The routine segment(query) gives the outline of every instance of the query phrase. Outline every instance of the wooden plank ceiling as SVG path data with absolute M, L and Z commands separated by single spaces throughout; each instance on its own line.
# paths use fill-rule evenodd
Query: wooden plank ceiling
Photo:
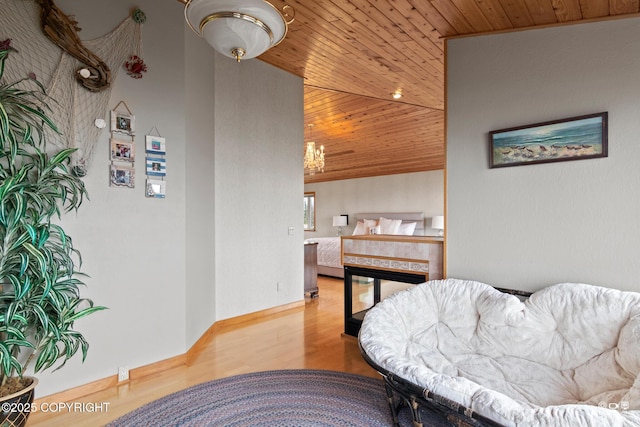
M 295 18 L 284 41 L 261 56 L 261 60 L 304 78 L 304 121 L 314 125 L 311 131 L 305 126 L 305 141 L 311 138 L 319 145 L 324 145 L 326 154 L 325 173 L 305 174 L 305 183 L 319 182 L 382 175 L 444 169 L 444 37 L 517 30 L 542 26 L 558 25 L 638 14 L 640 0 L 293 0 L 286 1 L 274 0 L 273 5 L 281 9 L 287 3 L 295 9 Z M 404 95 L 396 102 L 390 95 L 398 89 Z M 301 162 L 305 146 L 301 140 Z

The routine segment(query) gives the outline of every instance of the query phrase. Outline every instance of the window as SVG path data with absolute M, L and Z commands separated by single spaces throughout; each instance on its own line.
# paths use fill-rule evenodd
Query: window
M 304 194 L 304 231 L 315 231 L 315 192 L 309 192 Z

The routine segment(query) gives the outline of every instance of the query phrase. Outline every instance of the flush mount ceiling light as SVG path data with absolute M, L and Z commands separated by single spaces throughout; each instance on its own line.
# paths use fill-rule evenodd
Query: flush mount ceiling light
M 280 43 L 286 35 L 289 25 L 294 19 L 295 12 L 291 6 L 285 5 L 281 12 L 266 0 L 177 0 L 185 4 L 184 14 L 186 22 L 195 33 L 202 37 L 217 51 L 226 56 L 237 60 L 254 58 Z
M 394 100 L 395 99 L 400 99 L 402 96 L 402 92 L 399 88 L 398 90 L 391 94 Z

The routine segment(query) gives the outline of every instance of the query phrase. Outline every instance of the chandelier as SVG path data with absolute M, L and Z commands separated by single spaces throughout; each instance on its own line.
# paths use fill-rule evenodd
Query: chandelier
M 304 159 L 304 168 L 310 175 L 314 175 L 316 171 L 324 172 L 324 166 L 325 162 L 324 159 L 325 155 L 324 150 L 324 146 L 321 145 L 319 150 L 316 149 L 315 142 L 310 141 L 306 143 L 306 149 Z M 314 125 L 312 124 L 308 124 L 310 138 L 311 136 L 311 130 Z
M 285 5 L 281 12 L 266 0 L 177 0 L 185 5 L 184 13 L 187 24 L 195 33 L 202 37 L 219 53 L 237 60 L 254 58 L 280 43 L 286 35 L 289 23 L 293 23 L 295 12 L 291 6 Z

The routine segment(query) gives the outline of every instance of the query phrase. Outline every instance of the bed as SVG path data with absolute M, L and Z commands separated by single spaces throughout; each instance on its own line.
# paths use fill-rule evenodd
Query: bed
M 318 243 L 317 252 L 317 270 L 319 275 L 334 277 L 339 278 L 344 278 L 344 270 L 341 261 L 341 239 L 338 235 L 334 237 L 320 237 L 307 239 L 306 241 Z M 385 212 L 381 213 L 359 213 L 354 215 L 356 225 L 359 221 L 370 220 L 379 220 L 379 218 L 385 218 L 391 220 L 401 220 L 401 224 L 408 227 L 412 222 L 416 224 L 414 229 L 412 235 L 425 235 L 425 214 L 418 212 L 408 212 L 392 213 Z

